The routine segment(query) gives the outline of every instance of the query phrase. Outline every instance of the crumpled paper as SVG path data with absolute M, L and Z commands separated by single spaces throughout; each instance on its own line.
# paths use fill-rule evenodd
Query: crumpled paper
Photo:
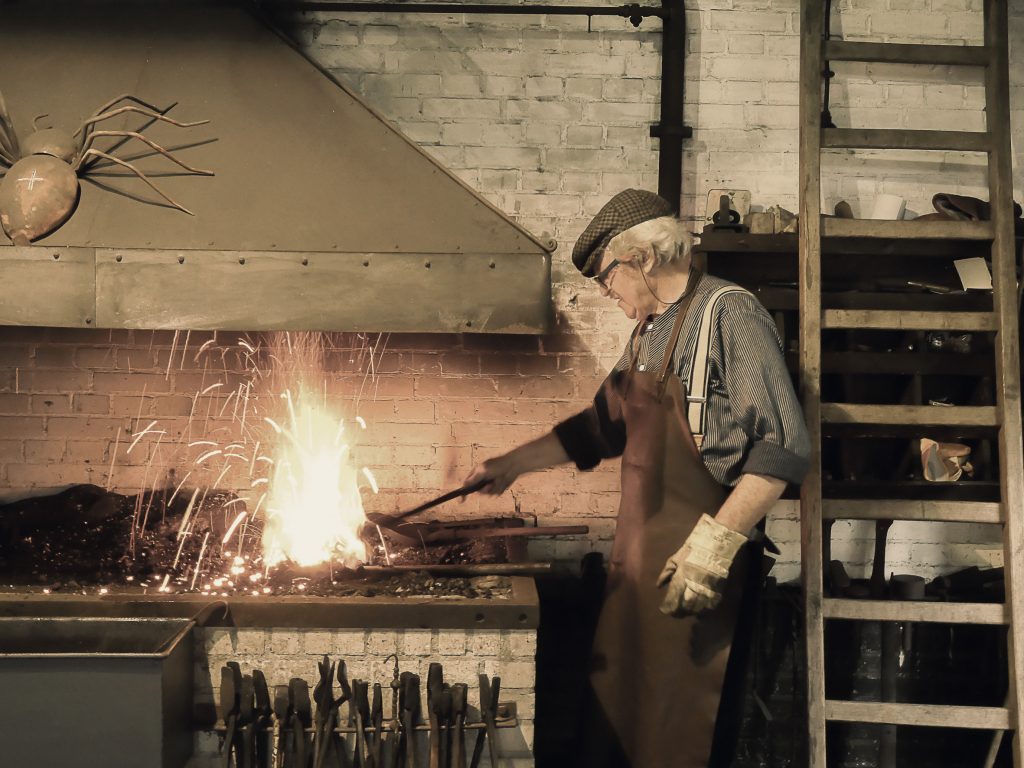
M 942 443 L 926 438 L 920 438 L 920 444 L 921 462 L 925 479 L 934 482 L 952 482 L 958 480 L 965 474 L 970 477 L 973 473 L 973 467 L 969 460 L 971 449 L 968 445 L 956 443 Z

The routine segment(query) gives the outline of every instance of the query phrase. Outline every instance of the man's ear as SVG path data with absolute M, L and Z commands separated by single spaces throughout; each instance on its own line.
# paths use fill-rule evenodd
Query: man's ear
M 649 245 L 647 245 L 638 250 L 637 257 L 644 272 L 650 274 L 656 265 L 656 260 L 653 247 Z

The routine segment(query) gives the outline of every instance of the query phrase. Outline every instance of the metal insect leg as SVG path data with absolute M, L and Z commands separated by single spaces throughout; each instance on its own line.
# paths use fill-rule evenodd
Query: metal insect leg
M 209 123 L 209 120 L 186 122 L 177 121 L 164 115 L 157 111 L 129 105 L 92 116 L 84 120 L 73 135 L 78 136 L 83 130 L 91 131 L 94 124 L 129 112 L 140 114 L 180 127 L 193 127 Z
M 146 144 L 159 153 L 186 170 L 194 174 L 211 176 L 215 175 L 213 171 L 195 168 L 178 159 L 163 147 L 140 133 L 132 131 L 101 130 L 90 133 L 81 150 L 82 154 L 89 149 L 96 138 L 115 136 L 134 138 Z M 73 166 L 77 172 L 82 164 L 82 159 L 84 155 L 80 154 L 79 158 Z
M 110 100 L 95 110 L 90 117 L 96 117 L 106 112 L 119 102 L 124 101 L 132 101 L 138 106 L 163 114 L 169 110 L 164 109 L 162 110 L 158 107 L 142 100 L 130 94 L 123 94 Z M 75 133 L 75 137 L 81 133 L 83 129 L 87 129 L 86 134 L 83 139 L 87 137 L 89 131 L 86 123 L 83 123 Z
M 2 93 L 0 93 L 0 154 L 9 164 L 13 164 L 20 156 L 20 149 L 17 137 L 6 106 Z
M 94 167 L 103 161 L 98 158 L 93 158 L 87 162 L 83 163 L 79 171 L 80 176 L 86 174 Z M 157 119 L 150 117 L 134 128 L 134 130 L 140 133 L 147 129 L 157 122 Z M 112 154 L 131 139 L 126 137 L 115 142 L 104 150 Z M 165 108 L 156 110 L 161 115 L 167 115 L 172 109 L 178 105 L 178 102 L 173 102 Z M 82 143 L 84 146 L 84 139 L 94 131 L 91 126 L 83 139 Z
M 90 156 L 101 157 L 129 169 L 147 184 L 152 189 L 174 207 L 190 215 L 195 215 L 194 213 L 175 201 L 163 192 L 143 173 L 136 168 L 130 163 L 115 157 L 105 152 L 92 148 L 85 151 L 79 160 L 80 163 Z
M 161 111 L 158 107 L 143 100 L 131 94 L 124 93 L 110 100 L 95 110 L 93 116 L 98 115 L 110 109 L 116 104 L 121 101 L 131 101 L 141 107 L 155 111 Z

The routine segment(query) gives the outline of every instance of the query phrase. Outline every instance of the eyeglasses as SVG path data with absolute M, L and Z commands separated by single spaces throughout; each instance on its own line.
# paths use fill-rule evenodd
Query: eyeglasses
M 608 279 L 611 273 L 621 262 L 617 259 L 613 259 L 609 264 L 594 277 L 594 280 L 606 290 L 608 290 Z

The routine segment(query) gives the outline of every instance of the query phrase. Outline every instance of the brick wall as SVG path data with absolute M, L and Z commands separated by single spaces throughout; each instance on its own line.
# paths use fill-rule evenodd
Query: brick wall
M 630 185 L 656 189 L 657 146 L 647 127 L 656 118 L 660 67 L 658 21 L 649 19 L 637 30 L 624 20 L 571 18 L 396 15 L 336 17 L 314 12 L 293 17 L 287 25 L 303 46 L 341 80 L 494 203 L 536 232 L 549 231 L 560 241 L 553 271 L 556 330 L 544 338 L 443 335 L 392 335 L 381 358 L 364 457 L 387 493 L 380 507 L 400 507 L 459 482 L 476 462 L 537 434 L 584 404 L 620 351 L 630 325 L 567 267 L 572 243 L 593 213 L 615 192 Z M 74 482 L 92 482 L 125 490 L 181 479 L 190 466 L 182 446 L 195 393 L 220 377 L 234 385 L 240 372 L 202 368 L 192 357 L 208 336 L 164 333 L 9 329 L 0 330 L 0 488 L 15 491 Z M 754 204 L 796 207 L 798 0 L 702 0 L 690 3 L 685 120 L 696 129 L 684 156 L 684 216 L 700 217 L 708 189 L 722 186 L 752 189 Z M 907 68 L 844 64 L 834 89 L 833 111 L 840 125 L 981 128 L 981 82 L 939 66 L 914 77 Z M 935 190 L 985 195 L 983 167 L 976 158 L 953 153 L 905 155 L 837 154 L 826 169 L 825 205 L 844 197 L 863 216 L 878 192 L 904 195 L 912 212 L 924 213 Z M 587 522 L 592 539 L 534 543 L 537 556 L 575 558 L 592 547 L 607 548 L 617 501 L 617 467 L 612 463 L 590 474 L 564 468 L 522 479 L 514 494 L 492 502 L 472 498 L 458 513 L 509 513 L 516 507 L 549 523 Z M 844 0 L 836 30 L 852 38 L 936 42 L 980 40 L 980 0 Z M 992 551 L 979 530 L 910 524 L 893 529 L 893 560 L 924 573 L 932 556 L 974 562 Z M 1024 12 L 1011 8 L 1014 157 L 1020 165 L 1024 111 Z M 786 552 L 782 577 L 794 575 L 799 546 L 793 505 L 782 505 L 771 530 Z M 865 528 L 837 526 L 838 555 L 859 563 L 867 557 L 870 536 Z M 359 377 L 341 374 L 329 381 L 332 396 L 352 398 Z M 159 425 L 126 455 L 131 435 L 155 420 Z M 223 402 L 212 397 L 204 422 L 217 424 Z

